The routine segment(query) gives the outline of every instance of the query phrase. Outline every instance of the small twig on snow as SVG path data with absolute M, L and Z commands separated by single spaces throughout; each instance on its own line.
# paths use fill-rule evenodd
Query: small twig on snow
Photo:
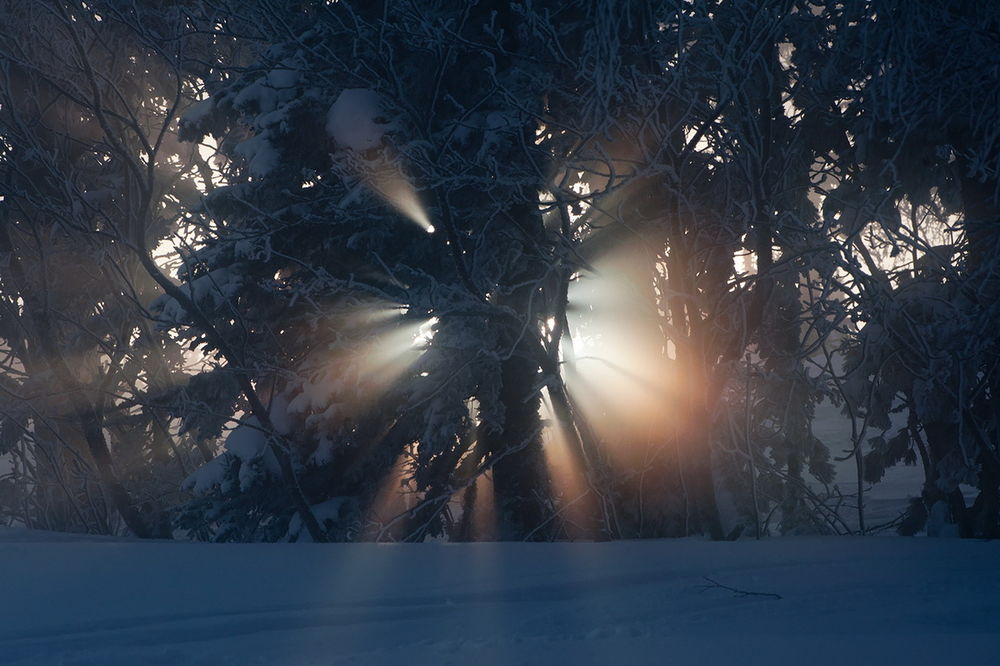
M 754 592 L 739 589 L 722 584 L 707 576 L 702 577 L 711 584 L 699 586 L 702 591 L 710 589 L 723 589 L 731 592 L 738 597 L 757 596 L 781 600 L 783 597 L 775 593 L 765 592 Z

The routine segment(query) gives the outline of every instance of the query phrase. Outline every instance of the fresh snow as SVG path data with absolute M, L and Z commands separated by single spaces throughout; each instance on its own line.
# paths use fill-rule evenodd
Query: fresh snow
M 246 161 L 251 175 L 264 177 L 278 167 L 281 160 L 280 154 L 271 141 L 270 133 L 264 132 L 241 142 L 236 146 L 234 153 Z
M 375 91 L 367 89 L 347 89 L 342 91 L 328 111 L 326 131 L 338 144 L 359 151 L 371 149 L 379 144 L 386 129 L 386 124 L 377 122 L 381 106 L 380 98 Z
M 203 544 L 187 542 L 146 542 L 0 529 L 0 594 L 5 612 L 0 628 L 0 662 L 16 664 L 109 665 L 323 664 L 464 665 L 511 664 L 900 664 L 997 663 L 1000 634 L 1000 542 L 888 537 L 801 537 L 715 543 L 694 539 L 615 543 L 493 544 Z M 734 588 L 782 597 L 741 596 L 709 584 L 705 577 Z
M 259 475 L 265 471 L 276 477 L 280 472 L 279 464 L 267 446 L 267 438 L 255 416 L 250 416 L 229 432 L 225 440 L 224 453 L 214 458 L 194 471 L 182 484 L 182 488 L 198 495 L 208 494 L 214 487 L 222 484 L 230 462 L 234 457 L 242 462 L 239 473 L 240 488 L 244 491 L 252 487 Z

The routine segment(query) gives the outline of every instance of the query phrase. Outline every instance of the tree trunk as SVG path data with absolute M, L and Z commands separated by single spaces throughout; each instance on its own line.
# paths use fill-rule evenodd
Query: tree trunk
M 486 452 L 493 460 L 492 469 L 498 527 L 498 535 L 501 540 L 549 540 L 554 526 L 545 526 L 552 512 L 545 458 L 542 448 L 541 431 L 542 424 L 539 417 L 540 395 L 533 390 L 538 378 L 538 365 L 522 343 L 501 366 L 500 402 L 503 410 L 503 422 L 501 427 L 487 423 L 481 424 L 479 435 L 485 445 Z

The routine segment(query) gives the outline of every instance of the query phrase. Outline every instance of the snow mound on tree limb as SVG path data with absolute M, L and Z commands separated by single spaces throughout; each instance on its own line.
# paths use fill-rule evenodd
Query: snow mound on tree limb
M 229 466 L 238 460 L 240 464 L 239 473 L 239 484 L 242 491 L 248 489 L 263 475 L 267 474 L 275 476 L 279 475 L 279 466 L 273 454 L 267 447 L 267 435 L 260 427 L 256 417 L 251 416 L 229 433 L 225 441 L 225 451 L 187 477 L 181 487 L 197 495 L 203 495 L 225 482 L 225 476 Z
M 327 133 L 338 145 L 348 147 L 356 151 L 364 151 L 375 147 L 380 143 L 385 132 L 388 128 L 388 123 L 380 122 L 381 101 L 377 93 L 369 89 L 347 89 L 342 91 L 329 110 L 325 128 Z

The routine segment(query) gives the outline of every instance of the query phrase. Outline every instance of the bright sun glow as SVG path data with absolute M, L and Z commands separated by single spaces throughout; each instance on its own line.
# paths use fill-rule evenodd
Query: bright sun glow
M 568 390 L 600 438 L 608 444 L 613 459 L 637 454 L 636 444 L 662 438 L 671 426 L 670 408 L 672 395 L 680 389 L 663 341 L 661 316 L 652 297 L 652 288 L 642 288 L 643 272 L 640 257 L 634 251 L 624 250 L 606 256 L 596 264 L 597 274 L 585 275 L 571 286 L 568 315 L 572 337 L 572 348 L 564 351 Z
M 380 397 L 410 369 L 420 356 L 433 334 L 431 320 L 407 317 L 401 309 L 390 306 L 372 305 L 366 307 L 354 307 L 338 314 L 336 320 L 341 327 L 328 347 L 312 354 L 300 371 L 309 379 L 300 386 L 299 410 L 333 411 L 328 416 L 342 415 L 346 419 L 361 412 Z

